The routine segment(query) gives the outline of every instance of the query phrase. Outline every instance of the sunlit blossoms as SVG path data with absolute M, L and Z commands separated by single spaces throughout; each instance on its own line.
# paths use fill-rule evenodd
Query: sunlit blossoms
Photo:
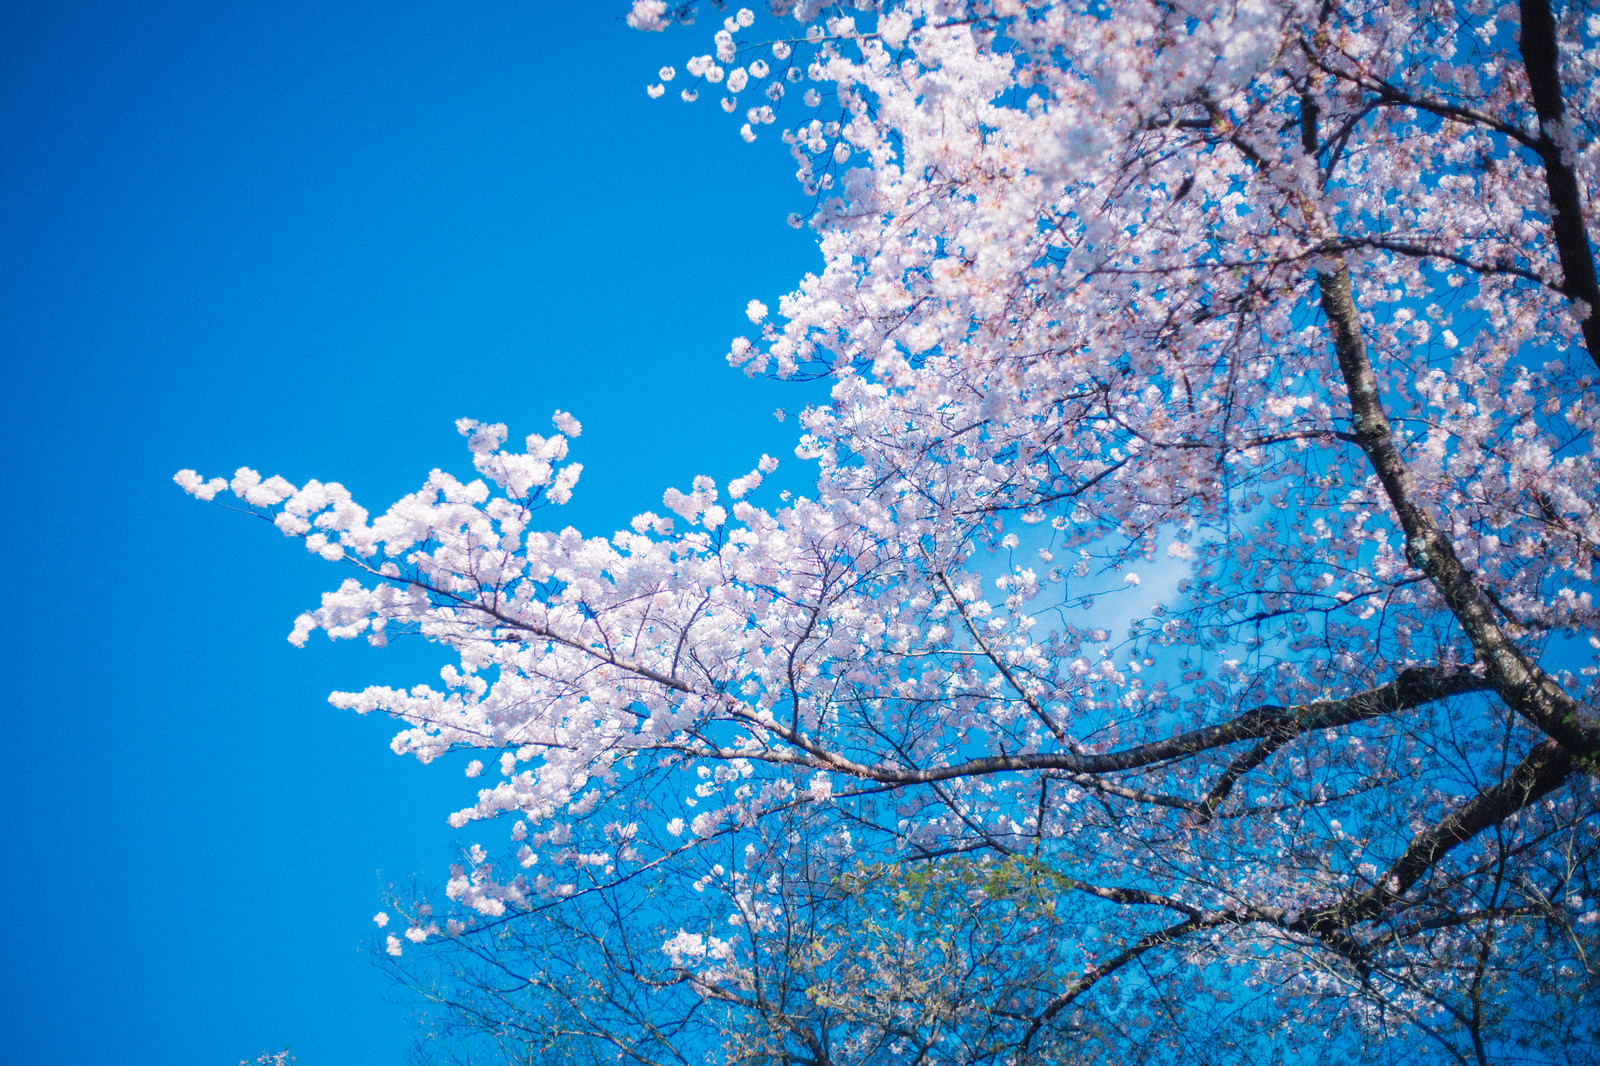
M 667 12 L 668 6 L 665 0 L 636 0 L 626 18 L 627 25 L 635 30 L 658 31 L 665 29 L 668 24 Z
M 794 497 L 761 489 L 771 458 L 726 485 L 705 476 L 642 502 L 631 527 L 604 536 L 547 528 L 578 485 L 572 416 L 510 448 L 507 427 L 461 421 L 476 479 L 437 472 L 377 517 L 332 483 L 177 475 L 196 497 L 230 493 L 349 576 L 295 623 L 291 640 L 420 634 L 453 652 L 439 682 L 334 695 L 336 705 L 400 719 L 394 750 L 426 759 L 474 748 L 484 783 L 451 821 L 505 823 L 452 872 L 446 930 L 418 908 L 387 952 L 453 935 L 501 971 L 539 974 L 473 1009 L 545 1019 L 605 1054 L 885 1063 L 1172 1062 L 1203 1046 L 1240 1062 L 1363 1054 L 1574 1063 L 1600 1058 L 1600 827 L 1596 814 L 1600 360 L 1594 190 L 1600 186 L 1600 19 L 1578 5 L 1274 0 L 1240 3 L 912 0 L 836 8 L 786 1 L 685 31 L 681 96 L 743 94 L 741 135 L 780 126 L 825 263 L 771 308 L 754 298 L 728 360 L 748 373 L 830 378 L 831 401 L 805 410 L 795 454 L 816 469 L 815 489 Z M 640 0 L 628 24 L 658 30 L 687 12 Z

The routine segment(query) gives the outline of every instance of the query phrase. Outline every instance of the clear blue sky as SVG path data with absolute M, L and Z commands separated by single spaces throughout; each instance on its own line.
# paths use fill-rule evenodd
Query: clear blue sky
M 726 480 L 771 451 L 797 485 L 807 476 L 772 408 L 802 406 L 807 392 L 745 379 L 721 361 L 752 297 L 771 304 L 818 260 L 810 240 L 783 223 L 803 203 L 775 134 L 747 147 L 709 96 L 693 107 L 644 94 L 658 67 L 707 49 L 711 25 L 661 37 L 626 30 L 622 0 L 437 2 L 12 0 L 0 16 L 0 308 L 8 609 L 3 613 L 8 737 L 0 1064 L 217 1066 L 290 1044 L 304 1066 L 398 1064 L 410 1039 L 403 1009 L 365 958 L 372 916 L 389 884 L 444 873 L 454 836 L 444 818 L 474 794 L 456 766 L 422 767 L 387 751 L 392 725 L 328 708 L 327 691 L 429 679 L 427 651 L 285 642 L 294 616 L 344 576 L 265 525 L 185 497 L 170 481 L 179 467 L 226 475 L 242 464 L 292 479 L 340 480 L 375 510 L 418 485 L 431 467 L 470 470 L 452 422 L 464 416 L 544 433 L 557 406 L 583 419 L 583 482 L 562 520 L 605 533 L 701 472 Z

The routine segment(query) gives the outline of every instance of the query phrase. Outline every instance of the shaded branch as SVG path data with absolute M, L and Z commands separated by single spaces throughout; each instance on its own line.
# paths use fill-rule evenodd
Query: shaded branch
M 1544 165 L 1552 215 L 1550 222 L 1564 276 L 1562 290 L 1570 299 L 1587 304 L 1587 314 L 1582 323 L 1583 336 L 1592 359 L 1600 368 L 1600 284 L 1597 280 L 1595 262 L 1587 235 L 1582 200 L 1577 178 L 1556 137 L 1565 135 L 1566 111 L 1559 74 L 1555 24 L 1548 0 L 1521 0 L 1520 48 L 1540 127 L 1535 147 Z
M 1348 265 L 1340 260 L 1334 270 L 1317 272 L 1322 305 L 1332 335 L 1336 358 L 1350 400 L 1352 430 L 1380 481 L 1406 537 L 1405 552 L 1411 564 L 1426 575 L 1460 625 L 1501 697 L 1524 718 L 1580 756 L 1600 753 L 1600 726 L 1589 709 L 1572 697 L 1516 645 L 1494 617 L 1493 606 L 1429 512 L 1388 421 L 1360 325 Z
M 1401 901 L 1404 893 L 1438 863 L 1452 849 L 1525 808 L 1560 786 L 1574 768 L 1574 757 L 1558 742 L 1549 738 L 1535 747 L 1505 779 L 1475 795 L 1414 839 L 1374 886 L 1357 896 L 1307 918 L 1306 929 L 1313 931 L 1342 928 L 1377 917 L 1387 908 Z

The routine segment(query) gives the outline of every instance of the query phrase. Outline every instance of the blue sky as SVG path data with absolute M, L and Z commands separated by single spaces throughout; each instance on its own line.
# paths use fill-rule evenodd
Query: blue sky
M 707 48 L 711 25 L 661 37 L 626 30 L 622 3 L 291 1 L 263 4 L 14 0 L 0 17 L 0 336 L 10 610 L 4 615 L 11 756 L 6 760 L 4 1016 L 0 1063 L 222 1065 L 291 1045 L 303 1066 L 400 1063 L 410 1039 L 404 1007 L 367 961 L 365 941 L 387 885 L 444 873 L 455 837 L 444 818 L 474 794 L 455 766 L 422 767 L 387 751 L 393 725 L 330 709 L 328 690 L 427 680 L 439 661 L 424 649 L 286 643 L 293 617 L 344 576 L 261 523 L 185 497 L 170 481 L 180 467 L 225 476 L 243 464 L 296 479 L 340 480 L 374 510 L 418 486 L 431 467 L 469 471 L 455 418 L 508 422 L 514 436 L 545 431 L 557 406 L 582 419 L 583 482 L 560 520 L 605 533 L 701 472 L 723 480 L 746 472 L 764 450 L 784 458 L 790 484 L 809 477 L 771 410 L 804 406 L 807 390 L 747 380 L 721 361 L 752 297 L 771 303 L 819 260 L 810 239 L 783 222 L 803 202 L 775 135 L 747 147 L 709 96 L 694 107 L 644 94 L 658 67 Z

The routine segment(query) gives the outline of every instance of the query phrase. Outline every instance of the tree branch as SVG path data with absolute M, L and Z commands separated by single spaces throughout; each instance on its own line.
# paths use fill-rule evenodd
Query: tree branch
M 1534 146 L 1543 162 L 1552 211 L 1551 226 L 1564 276 L 1563 292 L 1571 299 L 1587 303 L 1587 315 L 1582 322 L 1582 332 L 1592 360 L 1600 367 L 1600 284 L 1588 239 L 1579 186 L 1574 172 L 1556 138 L 1565 135 L 1566 111 L 1559 74 L 1555 24 L 1548 0 L 1521 0 L 1521 25 L 1520 48 L 1540 126 L 1538 139 Z
M 1561 785 L 1574 767 L 1573 755 L 1557 741 L 1549 738 L 1533 748 L 1505 779 L 1477 794 L 1416 837 L 1375 886 L 1353 898 L 1306 918 L 1306 928 L 1313 933 L 1348 926 L 1374 918 L 1396 902 L 1450 851 L 1484 830 L 1519 812 Z
M 1524 718 L 1580 756 L 1600 752 L 1600 726 L 1586 707 L 1568 694 L 1515 644 L 1496 620 L 1490 603 L 1424 504 L 1388 421 L 1360 325 L 1347 264 L 1341 258 L 1334 269 L 1317 272 L 1321 303 L 1332 334 L 1337 362 L 1350 399 L 1352 428 L 1359 444 L 1374 469 L 1406 537 L 1406 555 L 1411 564 L 1427 576 L 1461 626 L 1501 697 Z

